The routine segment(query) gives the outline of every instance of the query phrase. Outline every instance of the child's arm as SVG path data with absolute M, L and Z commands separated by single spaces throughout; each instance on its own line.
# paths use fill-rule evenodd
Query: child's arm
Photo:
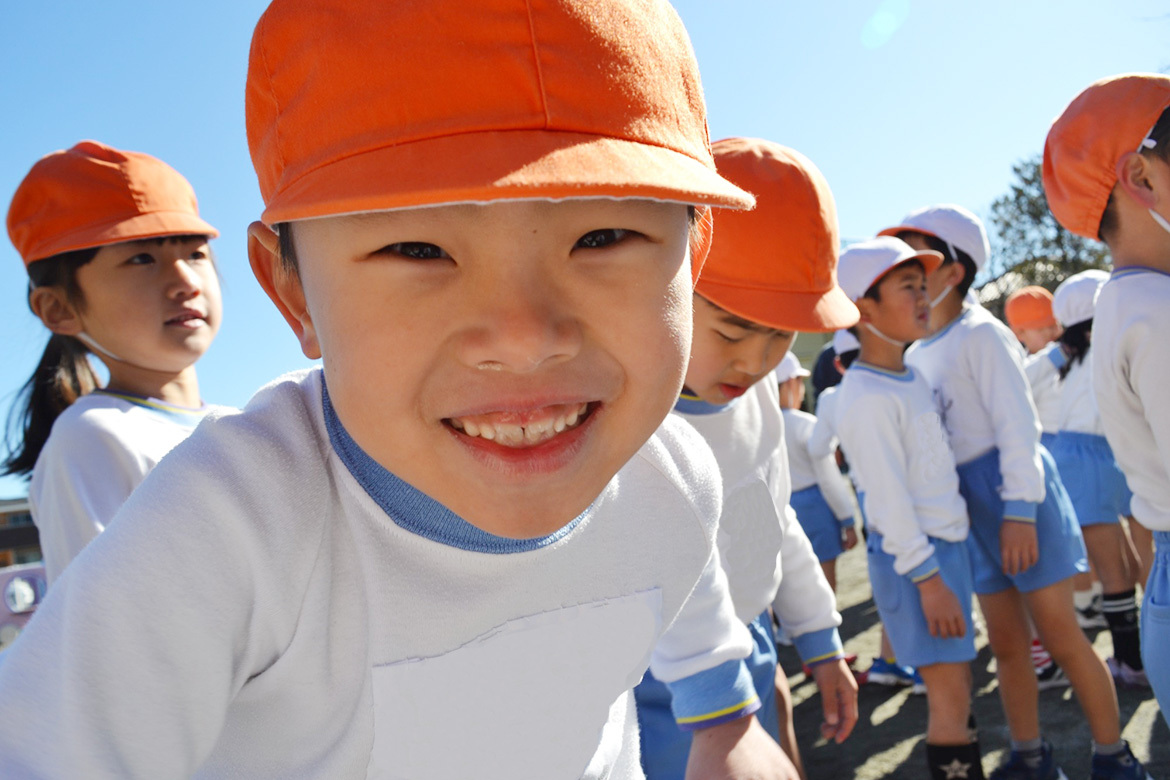
M 1067 363 L 1067 357 L 1059 345 L 1054 343 L 1025 359 L 1024 369 L 1030 388 L 1033 392 L 1040 386 L 1052 381 L 1059 376 L 1059 370 Z
M 983 405 L 991 419 L 999 455 L 1002 484 L 1000 494 L 1004 504 L 1004 520 L 999 537 L 1005 574 L 1015 575 L 1034 565 L 1038 557 L 1035 524 L 1037 507 L 1045 498 L 1044 472 L 1038 449 L 1040 427 L 1028 380 L 1024 373 L 1012 336 L 989 321 L 973 330 L 969 347 L 966 351 L 970 372 Z
M 964 636 L 966 631 L 965 616 L 958 599 L 945 583 L 940 575 L 938 573 L 917 583 L 923 611 L 932 636 L 940 638 L 959 638 Z
M 687 764 L 686 780 L 799 780 L 799 775 L 776 741 L 764 729 L 753 716 L 695 732 Z

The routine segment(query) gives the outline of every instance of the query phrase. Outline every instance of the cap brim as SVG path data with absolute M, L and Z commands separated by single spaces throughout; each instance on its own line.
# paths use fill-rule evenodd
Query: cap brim
M 26 265 L 66 252 L 131 241 L 175 235 L 206 235 L 210 238 L 217 238 L 220 234 L 214 227 L 197 216 L 187 212 L 155 212 L 117 221 L 105 226 L 86 226 L 82 229 L 62 236 L 54 236 L 53 241 L 38 248 L 26 259 Z
M 938 238 L 937 234 L 919 227 L 907 225 L 898 225 L 881 231 L 876 235 L 883 236 L 897 237 L 899 233 L 907 232 L 911 232 L 933 237 Z
M 892 272 L 907 263 L 916 261 L 922 265 L 926 276 L 943 265 L 944 258 L 942 254 L 933 250 L 922 250 L 900 260 L 877 276 L 870 284 L 871 288 Z
M 433 138 L 366 151 L 319 168 L 282 187 L 272 196 L 261 218 L 267 224 L 318 217 L 455 203 L 474 203 L 513 199 L 642 198 L 739 209 L 753 207 L 755 197 L 722 178 L 713 168 L 683 153 L 639 142 L 593 135 L 539 130 L 479 132 Z
M 716 305 L 738 316 L 770 328 L 811 333 L 833 331 L 853 326 L 858 322 L 860 316 L 856 306 L 839 287 L 835 286 L 826 291 L 808 292 L 789 292 L 748 288 L 709 281 L 700 275 L 695 291 Z

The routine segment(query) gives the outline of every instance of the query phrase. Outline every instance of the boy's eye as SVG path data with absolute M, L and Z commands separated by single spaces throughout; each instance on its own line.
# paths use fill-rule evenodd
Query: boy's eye
M 575 248 L 601 248 L 618 243 L 631 233 L 624 229 L 600 229 L 591 231 L 587 233 L 577 240 Z
M 188 260 L 193 261 L 202 261 L 208 259 L 209 257 L 208 253 L 202 250 L 195 250 L 189 255 Z
M 734 337 L 726 334 L 718 330 L 713 331 L 725 341 L 731 343 L 737 343 L 743 340 L 744 337 L 740 336 L 736 336 Z
M 431 243 L 419 242 L 401 242 L 387 246 L 383 251 L 400 255 L 411 259 L 422 260 L 451 259 L 448 253 L 440 247 Z
M 128 265 L 147 265 L 155 262 L 155 258 L 149 253 L 144 252 L 135 255 L 129 258 L 124 262 Z

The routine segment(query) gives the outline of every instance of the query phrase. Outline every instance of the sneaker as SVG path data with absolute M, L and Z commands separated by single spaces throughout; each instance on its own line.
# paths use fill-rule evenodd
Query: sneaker
M 1092 760 L 1091 780 L 1153 780 L 1152 776 L 1147 772 L 1139 761 L 1133 755 L 1127 742 L 1125 748 L 1121 753 L 1109 756 L 1093 755 Z
M 1108 622 L 1101 609 L 1099 598 L 1095 598 L 1093 602 L 1087 607 L 1083 608 L 1076 608 L 1076 617 L 1078 624 L 1082 630 L 1098 630 L 1108 628 Z
M 1145 670 L 1135 670 L 1126 663 L 1111 656 L 1106 659 L 1107 666 L 1116 684 L 1130 688 L 1151 688 Z
M 864 682 L 893 687 L 911 687 L 914 694 L 925 694 L 925 685 L 917 670 L 910 666 L 902 666 L 879 657 L 874 659 L 869 669 L 861 673 L 864 678 Z
M 1055 761 L 1051 744 L 1043 740 L 1041 748 L 1041 760 L 1040 765 L 1034 768 L 1027 765 L 1022 754 L 1015 751 L 1011 751 L 1008 761 L 999 767 L 991 773 L 988 780 L 1068 780 L 1067 776 Z
M 1055 688 L 1070 686 L 1070 681 L 1060 667 L 1055 662 L 1051 661 L 1046 667 L 1036 670 L 1037 681 L 1039 690 L 1043 691 Z

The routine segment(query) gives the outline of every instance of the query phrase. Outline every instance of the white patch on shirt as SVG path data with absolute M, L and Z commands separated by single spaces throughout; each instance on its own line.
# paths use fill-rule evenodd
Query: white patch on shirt
M 913 450 L 916 454 L 916 462 L 913 466 L 918 472 L 917 476 L 921 483 L 929 483 L 944 475 L 948 469 L 953 469 L 953 455 L 950 449 L 948 437 L 939 415 L 934 412 L 928 412 L 917 417 L 913 422 L 913 431 L 917 445 Z
M 373 667 L 374 741 L 367 777 L 373 780 L 418 780 L 422 778 L 464 778 L 512 780 L 521 776 L 549 780 L 579 778 L 600 749 L 616 754 L 621 745 L 609 745 L 612 729 L 603 741 L 602 732 L 613 714 L 626 712 L 625 693 L 641 680 L 662 625 L 662 594 L 654 590 L 511 620 L 444 655 Z
M 718 530 L 717 543 L 723 566 L 728 576 L 729 590 L 738 616 L 746 622 L 758 616 L 769 603 L 779 583 L 778 558 L 783 543 L 784 533 L 776 503 L 767 484 L 759 479 L 753 479 L 746 484 L 736 486 L 726 496 Z M 763 599 L 758 605 L 748 602 Z

